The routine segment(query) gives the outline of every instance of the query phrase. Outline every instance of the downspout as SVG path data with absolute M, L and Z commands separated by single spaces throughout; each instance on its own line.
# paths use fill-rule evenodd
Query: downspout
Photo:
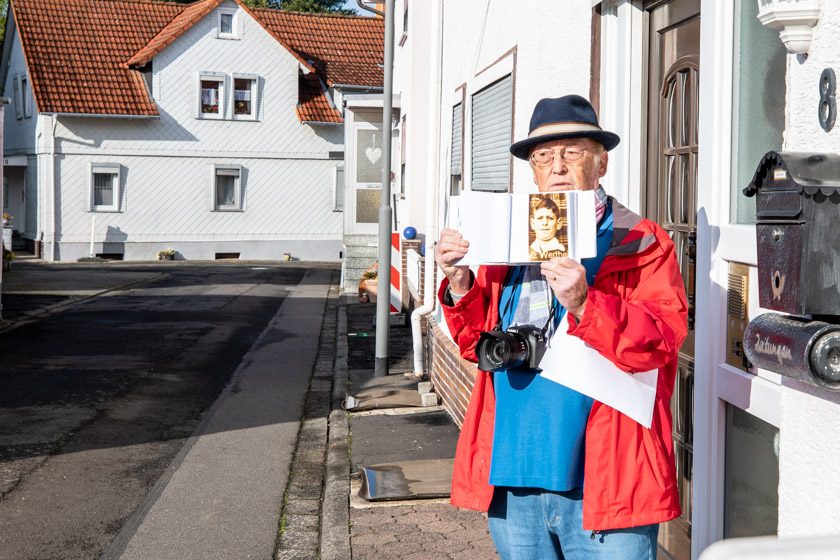
M 411 318 L 414 364 L 414 375 L 419 378 L 424 372 L 421 318 L 435 309 L 435 278 L 436 265 L 434 257 L 434 248 L 438 233 L 437 228 L 437 208 L 439 189 L 440 162 L 439 157 L 439 138 L 442 101 L 442 29 L 443 21 L 442 0 L 433 0 L 430 12 L 433 25 L 430 41 L 434 55 L 432 61 L 435 78 L 429 81 L 429 99 L 434 101 L 428 136 L 426 153 L 430 155 L 429 166 L 432 187 L 431 192 L 427 192 L 426 205 L 425 247 L 423 298 L 423 304 L 412 312 Z
M 359 7 L 363 10 L 373 13 L 381 17 L 384 17 L 385 13 L 381 11 L 371 7 L 363 3 L 363 0 L 357 0 L 357 3 Z
M 51 182 L 50 185 L 50 207 L 51 211 L 50 222 L 50 237 L 51 241 L 50 256 L 50 262 L 55 262 L 56 258 L 56 241 L 57 237 L 56 230 L 56 181 L 55 160 L 56 154 L 55 145 L 56 129 L 58 121 L 57 114 L 52 113 L 52 121 L 50 143 Z

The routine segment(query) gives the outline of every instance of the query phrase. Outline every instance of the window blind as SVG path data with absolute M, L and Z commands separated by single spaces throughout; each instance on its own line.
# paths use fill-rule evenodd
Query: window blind
M 471 144 L 471 186 L 472 190 L 505 192 L 509 190 L 510 176 L 510 154 L 512 115 L 512 76 L 509 75 L 472 95 Z

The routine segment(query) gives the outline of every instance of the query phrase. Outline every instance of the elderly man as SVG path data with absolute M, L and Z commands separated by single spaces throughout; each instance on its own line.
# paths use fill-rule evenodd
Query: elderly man
M 567 312 L 569 329 L 551 336 L 577 336 L 626 372 L 659 370 L 652 424 L 648 429 L 609 406 L 539 376 L 539 371 L 520 369 L 478 372 L 457 449 L 452 489 L 452 505 L 488 512 L 489 529 L 502 559 L 591 558 L 655 558 L 658 524 L 680 515 L 671 432 L 670 398 L 674 385 L 678 350 L 687 333 L 685 293 L 672 242 L 660 226 L 633 213 L 605 194 L 598 180 L 606 174 L 609 151 L 619 143 L 618 135 L 600 129 L 593 107 L 580 95 L 540 100 L 533 113 L 528 138 L 511 145 L 512 155 L 529 161 L 538 191 L 595 190 L 598 256 L 577 262 L 566 256 L 530 266 L 481 266 L 476 273 L 457 263 L 469 251 L 469 242 L 456 231 L 444 228 L 436 248 L 436 261 L 446 276 L 439 293 L 447 323 L 464 357 L 476 362 L 475 348 L 481 332 L 513 325 L 531 325 L 553 331 Z

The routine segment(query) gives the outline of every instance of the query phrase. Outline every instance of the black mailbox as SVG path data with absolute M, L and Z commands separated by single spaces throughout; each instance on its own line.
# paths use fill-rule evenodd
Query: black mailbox
M 756 197 L 759 302 L 762 307 L 796 315 L 840 316 L 840 156 L 832 154 L 781 152 L 770 151 L 763 157 L 751 182 L 744 190 L 744 195 Z

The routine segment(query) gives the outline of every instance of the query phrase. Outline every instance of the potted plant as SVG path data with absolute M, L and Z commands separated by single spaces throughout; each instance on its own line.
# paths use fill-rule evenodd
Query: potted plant
M 161 250 L 157 253 L 158 260 L 174 260 L 175 254 L 176 254 L 176 250 L 172 248 L 169 248 Z
M 378 263 L 375 263 L 363 273 L 360 280 L 358 289 L 359 297 L 359 302 L 366 303 L 376 300 L 378 276 Z
M 8 250 L 3 245 L 2 254 L 2 267 L 4 271 L 8 270 L 11 266 L 11 262 L 15 259 L 15 255 L 12 251 Z

